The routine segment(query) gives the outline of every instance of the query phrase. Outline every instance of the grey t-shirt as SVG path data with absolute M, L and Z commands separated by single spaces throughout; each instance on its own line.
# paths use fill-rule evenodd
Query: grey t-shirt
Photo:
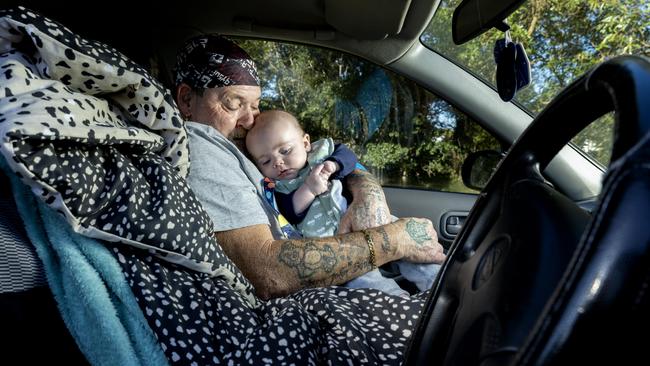
M 186 122 L 189 140 L 190 158 L 190 169 L 187 179 L 190 186 L 208 214 L 214 222 L 214 231 L 223 231 L 261 224 L 270 225 L 272 233 L 275 239 L 283 238 L 275 212 L 264 198 L 262 183 L 263 177 L 252 162 L 242 154 L 236 146 L 215 129 L 207 125 L 191 122 Z

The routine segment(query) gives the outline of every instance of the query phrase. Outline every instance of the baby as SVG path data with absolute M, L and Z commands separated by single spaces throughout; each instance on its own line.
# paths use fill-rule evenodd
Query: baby
M 273 192 L 279 211 L 290 223 L 294 225 L 303 237 L 320 237 L 331 236 L 337 233 L 340 220 L 347 208 L 347 203 L 340 180 L 352 172 L 357 166 L 358 161 L 354 153 L 343 144 L 334 144 L 331 138 L 324 139 L 311 143 L 309 135 L 304 132 L 296 118 L 287 112 L 275 110 L 261 113 L 256 119 L 254 128 L 249 131 L 246 138 L 246 147 L 253 161 L 264 176 L 272 180 Z M 379 270 L 375 269 L 343 285 L 352 288 L 375 288 L 396 296 L 408 296 L 408 292 L 399 287 L 393 279 L 382 276 Z M 436 264 L 419 264 L 402 261 L 396 261 L 403 276 L 412 282 L 422 291 L 430 288 L 440 266 Z

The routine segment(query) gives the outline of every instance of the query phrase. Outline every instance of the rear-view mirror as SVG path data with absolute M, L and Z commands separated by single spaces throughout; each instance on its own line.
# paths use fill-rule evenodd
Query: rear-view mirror
M 506 30 L 504 20 L 522 4 L 526 0 L 464 0 L 455 9 L 452 20 L 452 35 L 454 43 L 459 45 L 469 41 L 494 27 L 502 30 Z

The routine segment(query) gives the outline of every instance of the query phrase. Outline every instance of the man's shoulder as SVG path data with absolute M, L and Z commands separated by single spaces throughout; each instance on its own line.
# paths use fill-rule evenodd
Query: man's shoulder
M 192 150 L 201 152 L 207 158 L 210 154 L 217 153 L 218 150 L 229 154 L 235 154 L 238 150 L 231 142 L 215 129 L 210 126 L 204 124 L 193 122 L 186 122 L 186 127 L 188 134 L 190 149 L 190 154 L 193 154 Z
M 210 126 L 205 124 L 195 122 L 187 121 L 185 123 L 188 134 L 191 137 L 197 137 L 205 139 L 226 140 L 217 130 Z
M 223 166 L 238 166 L 239 164 L 236 160 L 236 156 L 230 148 L 227 140 L 222 138 L 221 134 L 208 125 L 192 122 L 186 122 L 186 128 L 188 133 L 190 160 L 190 176 L 194 177 L 198 174 L 203 176 L 213 169 L 216 165 Z

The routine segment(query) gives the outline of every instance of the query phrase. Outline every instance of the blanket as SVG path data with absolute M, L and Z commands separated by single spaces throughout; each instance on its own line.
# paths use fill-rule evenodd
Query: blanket
M 20 7 L 0 12 L 0 151 L 11 171 L 74 232 L 104 244 L 112 255 L 103 257 L 102 262 L 114 261 L 123 271 L 111 281 L 125 281 L 165 355 L 171 363 L 184 365 L 209 364 L 267 364 L 271 363 L 304 364 L 401 364 L 408 341 L 424 302 L 421 298 L 405 299 L 386 295 L 376 290 L 338 288 L 307 289 L 287 297 L 264 302 L 255 296 L 254 288 L 227 257 L 212 235 L 214 226 L 183 178 L 191 164 L 184 127 L 169 92 L 144 70 L 117 51 L 103 44 L 81 38 L 63 26 L 32 11 Z
M 188 151 L 186 133 L 170 93 L 143 69 L 110 47 L 78 37 L 65 28 L 26 9 L 6 10 L 0 21 L 0 105 L 0 150 L 11 168 L 34 193 L 55 211 L 63 215 L 74 231 L 89 237 L 137 246 L 169 261 L 215 276 L 221 276 L 245 294 L 248 302 L 256 303 L 250 285 L 219 249 L 211 234 L 211 222 L 183 180 L 188 168 Z
M 97 241 L 74 233 L 62 218 L 31 194 L 24 185 L 19 184 L 16 177 L 9 177 L 14 182 L 11 186 L 19 214 L 25 224 L 27 233 L 42 262 L 48 283 L 60 310 L 64 321 L 85 357 L 94 365 L 168 365 L 167 361 L 131 292 L 130 288 L 123 279 L 121 268 L 114 259 L 108 248 Z M 6 171 L 6 163 L 0 158 L 0 170 Z

